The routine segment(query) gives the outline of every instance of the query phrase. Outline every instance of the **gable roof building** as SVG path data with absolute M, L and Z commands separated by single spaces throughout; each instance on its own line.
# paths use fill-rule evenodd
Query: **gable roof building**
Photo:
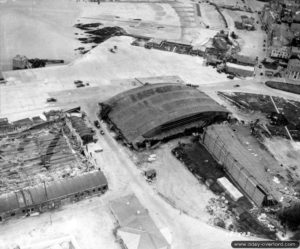
M 116 200 L 111 201 L 110 206 L 112 212 L 114 216 L 118 222 L 120 227 L 117 230 L 117 236 L 124 248 L 129 249 L 170 249 L 170 245 L 157 227 L 154 222 L 149 215 L 148 210 L 143 207 L 135 195 L 129 195 L 120 198 Z

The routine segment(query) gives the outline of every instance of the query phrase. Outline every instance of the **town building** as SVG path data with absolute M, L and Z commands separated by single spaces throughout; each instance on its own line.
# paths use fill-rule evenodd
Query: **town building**
M 269 45 L 275 47 L 290 46 L 294 36 L 292 31 L 289 29 L 288 25 L 282 24 L 276 24 L 273 28 L 269 35 Z
M 230 62 L 231 62 L 242 65 L 247 66 L 255 66 L 257 63 L 257 59 L 252 57 L 239 54 L 233 54 L 231 57 Z
M 274 59 L 286 59 L 286 60 L 290 58 L 291 54 L 291 48 L 287 46 L 278 47 L 272 46 L 274 47 L 271 47 L 270 57 Z
M 218 58 L 219 57 L 213 54 L 210 55 L 209 53 L 206 58 L 206 65 L 217 66 L 217 65 L 222 63 L 223 62 L 222 60 Z
M 296 57 L 300 58 L 300 47 L 292 47 L 291 50 L 291 55 L 292 57 Z
M 300 34 L 300 23 L 292 23 L 290 29 L 293 33 L 295 35 L 296 35 Z
M 286 77 L 291 80 L 299 80 L 300 78 L 300 60 L 298 59 L 290 59 L 288 63 L 286 74 Z
M 279 18 L 277 13 L 272 10 L 271 10 L 269 6 L 266 6 L 262 12 L 261 17 L 261 19 L 263 27 L 266 31 L 268 34 L 273 28 L 273 27 L 276 23 L 278 19 Z
M 238 29 L 252 30 L 255 30 L 255 19 L 253 17 L 249 17 L 244 15 L 241 16 L 241 21 L 235 21 L 235 27 Z

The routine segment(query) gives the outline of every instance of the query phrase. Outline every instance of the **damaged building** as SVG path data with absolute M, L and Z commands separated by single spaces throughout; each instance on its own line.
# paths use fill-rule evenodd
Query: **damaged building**
M 108 122 L 110 126 L 123 140 L 128 146 L 132 146 L 136 149 L 152 146 L 160 142 L 186 134 L 201 130 L 206 126 L 217 121 L 222 121 L 227 119 L 229 112 L 204 93 L 192 87 L 181 84 L 165 83 L 161 84 L 149 84 L 135 88 L 117 95 L 100 104 L 100 118 Z
M 82 141 L 82 144 L 85 145 L 93 141 L 94 132 L 92 128 L 88 127 L 84 121 L 83 118 L 75 116 L 70 116 L 70 119 L 69 117 L 70 122 L 67 122 L 67 123 L 71 129 L 71 130 L 75 130 L 75 133 L 73 134 L 78 134 L 79 138 L 79 141 Z

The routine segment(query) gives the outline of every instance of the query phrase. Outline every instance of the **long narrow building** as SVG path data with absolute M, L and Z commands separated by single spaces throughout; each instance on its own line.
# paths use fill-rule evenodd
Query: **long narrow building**
M 60 206 L 62 203 L 67 202 L 78 201 L 86 197 L 98 194 L 102 194 L 106 192 L 108 188 L 108 184 L 104 174 L 100 171 L 97 171 L 76 177 L 47 183 L 43 183 L 14 192 L 7 193 L 0 196 L 0 222 L 10 217 L 29 214 L 33 212 L 44 212 L 50 209 L 54 209 Z

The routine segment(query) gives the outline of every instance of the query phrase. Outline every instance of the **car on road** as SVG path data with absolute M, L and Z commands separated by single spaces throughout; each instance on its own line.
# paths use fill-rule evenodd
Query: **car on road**
M 100 130 L 100 134 L 103 135 L 105 134 L 103 130 Z
M 96 120 L 94 122 L 95 127 L 99 129 L 101 127 L 99 122 L 100 121 Z
M 262 67 L 262 65 L 259 65 L 260 70 Z
M 233 75 L 228 75 L 227 78 L 230 79 L 234 79 L 235 76 Z
M 239 86 L 241 85 L 238 84 L 234 85 L 234 87 L 241 87 Z
M 57 99 L 53 98 L 47 98 L 47 102 L 57 102 Z

